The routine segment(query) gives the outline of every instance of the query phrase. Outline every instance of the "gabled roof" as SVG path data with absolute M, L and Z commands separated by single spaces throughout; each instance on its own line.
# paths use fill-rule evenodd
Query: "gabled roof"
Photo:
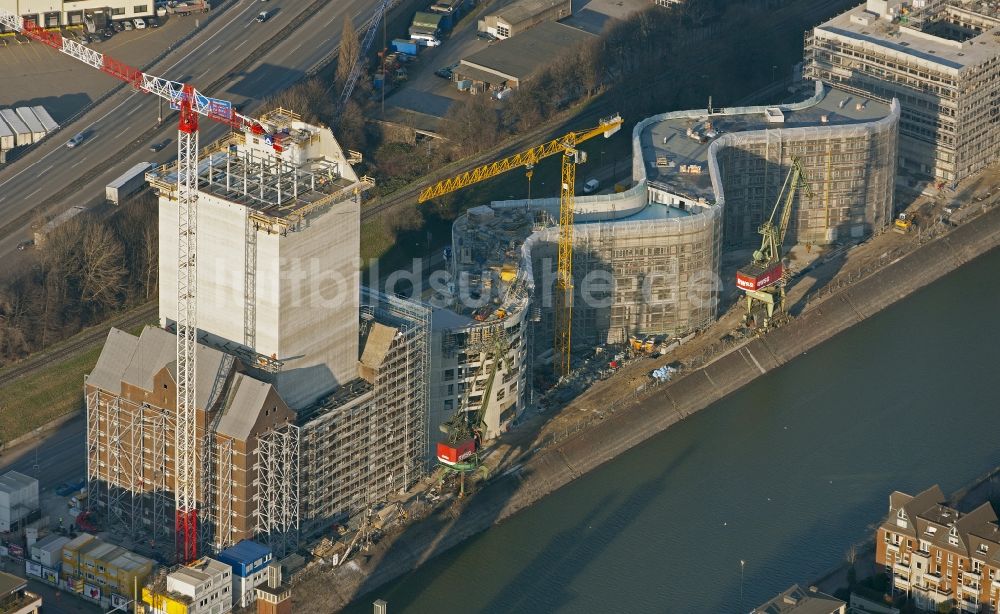
M 154 375 L 166 367 L 176 382 L 176 338 L 174 334 L 154 326 L 146 326 L 138 338 L 126 332 L 112 328 L 97 364 L 86 383 L 115 394 L 121 394 L 121 382 L 135 386 L 147 391 L 152 391 Z M 225 382 L 234 366 L 234 357 L 199 343 L 196 347 L 197 382 L 196 391 L 196 406 L 200 408 L 211 407 L 219 397 Z
M 269 395 L 273 388 L 270 384 L 255 379 L 248 375 L 240 373 L 235 376 L 231 391 L 222 410 L 223 414 L 217 426 L 217 432 L 244 442 L 250 435 L 252 430 L 265 406 Z
M 376 322 L 373 322 L 369 331 L 364 341 L 364 347 L 361 358 L 361 363 L 366 366 L 375 369 L 381 366 L 399 329 Z
M 97 363 L 87 378 L 87 383 L 105 391 L 117 394 L 121 393 L 121 384 L 125 371 L 129 366 L 139 342 L 138 338 L 128 333 L 115 328 L 111 328 Z

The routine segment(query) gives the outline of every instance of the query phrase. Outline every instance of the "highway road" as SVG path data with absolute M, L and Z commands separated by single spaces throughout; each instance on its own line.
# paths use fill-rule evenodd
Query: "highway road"
M 54 214 L 76 204 L 96 206 L 104 202 L 104 186 L 133 165 L 144 160 L 160 164 L 176 157 L 176 116 L 165 107 L 162 128 L 151 135 L 159 114 L 159 98 L 124 88 L 47 141 L 0 170 L 0 258 L 13 266 L 20 255 L 16 250 L 16 243 L 30 237 L 30 224 L 37 206 L 43 205 L 45 213 Z M 345 14 L 359 26 L 371 15 L 375 0 L 349 0 L 326 2 L 315 11 L 307 11 L 311 1 L 273 0 L 264 5 L 257 0 L 240 0 L 198 34 L 147 72 L 178 81 L 191 82 L 205 94 L 245 105 L 244 112 L 253 110 L 255 104 L 287 87 L 327 57 L 337 45 Z M 201 144 L 207 144 L 223 135 L 226 129 L 207 120 L 201 129 Z M 262 57 L 237 73 L 233 70 L 258 47 L 264 52 Z M 65 141 L 78 132 L 86 133 L 86 142 L 74 149 L 65 148 Z M 268 39 L 290 24 L 299 24 L 293 34 L 271 44 Z M 255 17 L 263 6 L 273 14 L 266 23 L 257 23 Z M 93 70 L 71 58 L 56 54 L 55 61 L 79 64 L 79 70 Z M 159 154 L 148 151 L 149 144 L 170 141 Z M 206 87 L 217 82 L 219 87 Z

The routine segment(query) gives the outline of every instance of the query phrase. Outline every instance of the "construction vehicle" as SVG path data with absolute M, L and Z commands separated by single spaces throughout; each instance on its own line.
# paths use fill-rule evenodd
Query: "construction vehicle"
M 766 329 L 776 311 L 783 312 L 785 308 L 785 287 L 788 275 L 784 269 L 782 247 L 789 222 L 794 200 L 799 188 L 812 195 L 799 158 L 794 158 L 770 216 L 758 229 L 762 239 L 760 248 L 754 252 L 752 262 L 737 271 L 736 286 L 745 291 L 746 307 L 744 322 L 747 326 L 759 326 Z
M 503 368 L 510 345 L 508 336 L 502 323 L 470 332 L 470 338 L 466 346 L 466 353 L 481 353 L 483 358 L 475 375 L 467 384 L 457 412 L 446 422 L 441 425 L 441 431 L 447 435 L 446 441 L 437 442 L 436 457 L 444 471 L 443 475 L 456 472 L 460 478 L 459 497 L 465 496 L 465 474 L 481 470 L 485 477 L 486 468 L 482 466 L 479 454 L 485 434 L 485 413 L 489 403 L 496 375 Z M 471 396 L 483 374 L 488 369 L 488 374 L 482 389 L 481 399 L 476 403 L 471 402 Z
M 905 234 L 911 231 L 914 219 L 914 216 L 905 212 L 901 212 L 894 222 L 893 231 L 901 234 Z
M 534 166 L 543 159 L 558 154 L 562 154 L 557 276 L 556 282 L 553 365 L 557 376 L 561 378 L 567 376 L 570 371 L 573 284 L 572 277 L 573 230 L 576 165 L 586 162 L 586 153 L 576 147 L 581 143 L 599 135 L 609 138 L 620 129 L 623 121 L 619 113 L 599 120 L 598 126 L 587 130 L 569 133 L 561 137 L 506 158 L 484 165 L 437 183 L 424 189 L 417 198 L 420 203 L 494 177 L 513 169 L 523 167 L 527 170 L 529 196 L 530 184 Z
M 261 137 L 278 152 L 282 151 L 281 134 L 271 134 L 259 121 L 234 111 L 231 102 L 204 96 L 191 85 L 147 74 L 52 31 L 47 31 L 30 18 L 24 18 L 0 8 L 0 26 L 22 34 L 127 83 L 138 91 L 155 95 L 167 100 L 179 113 L 177 173 L 178 235 L 176 382 L 177 414 L 174 430 L 175 510 L 176 559 L 178 563 L 187 563 L 198 557 L 198 493 L 199 467 L 196 452 L 197 427 L 195 401 L 197 251 L 198 149 L 199 114 L 232 128 Z M 207 1 L 196 4 L 179 3 L 174 6 L 175 11 L 188 6 L 208 7 Z
M 629 346 L 634 353 L 641 354 L 652 354 L 656 346 L 655 339 L 649 338 L 641 339 L 635 336 L 629 336 Z

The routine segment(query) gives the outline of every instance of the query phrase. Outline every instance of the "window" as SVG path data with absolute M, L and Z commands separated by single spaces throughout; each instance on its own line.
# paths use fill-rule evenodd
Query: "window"
M 133 13 L 144 13 L 148 11 L 148 5 L 134 5 L 133 8 Z
M 125 11 L 124 7 L 119 7 L 121 8 L 111 8 L 109 13 L 113 16 L 117 16 L 124 15 Z
M 499 25 L 499 23 L 496 30 L 498 38 L 505 38 L 510 37 L 510 30 L 509 26 Z
M 444 381 L 448 381 L 453 380 L 455 376 L 455 372 L 454 369 L 448 369 L 444 371 L 443 375 L 443 379 Z

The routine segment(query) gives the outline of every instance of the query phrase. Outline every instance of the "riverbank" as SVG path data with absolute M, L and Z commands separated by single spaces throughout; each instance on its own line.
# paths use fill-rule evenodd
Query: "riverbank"
M 508 462 L 521 464 L 519 471 L 494 480 L 472 499 L 436 512 L 390 536 L 355 561 L 332 571 L 313 571 L 296 582 L 294 602 L 303 608 L 322 599 L 324 604 L 336 609 L 414 568 L 495 523 L 505 519 L 580 476 L 794 358 L 995 247 L 1000 246 L 1000 210 L 994 209 L 893 261 L 853 285 L 812 304 L 799 318 L 761 338 L 752 339 L 708 364 L 659 389 L 654 396 L 622 408 L 577 435 L 541 450 L 533 449 L 522 459 L 511 457 Z

